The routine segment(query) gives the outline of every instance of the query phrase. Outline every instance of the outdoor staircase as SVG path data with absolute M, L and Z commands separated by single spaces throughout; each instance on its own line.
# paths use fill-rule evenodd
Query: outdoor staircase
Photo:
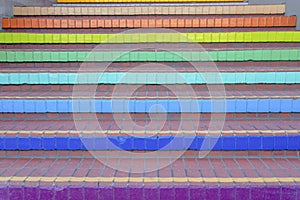
M 296 28 L 297 16 L 285 16 L 285 5 L 249 5 L 241 0 L 113 0 L 59 0 L 51 7 L 14 7 L 14 17 L 1 19 L 4 32 L 0 32 L 0 199 L 145 199 L 210 199 L 214 200 L 237 199 L 266 199 L 295 200 L 300 199 L 300 162 L 299 157 L 300 139 L 300 33 Z

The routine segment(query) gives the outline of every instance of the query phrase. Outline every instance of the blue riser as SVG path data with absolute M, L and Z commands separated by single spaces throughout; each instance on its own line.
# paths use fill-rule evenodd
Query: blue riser
M 82 112 L 116 113 L 133 112 L 137 113 L 154 112 L 167 112 L 171 113 L 186 112 L 200 112 L 204 113 L 213 112 L 235 112 L 239 113 L 250 112 L 300 112 L 300 99 L 228 99 L 226 100 L 212 100 L 214 101 L 206 100 L 73 100 L 75 101 L 69 100 L 0 100 L 0 112 L 9 113 L 43 113 L 47 112 L 54 113 L 59 112 L 59 113 Z M 158 107 L 153 105 L 160 105 Z
M 185 137 L 181 136 L 176 137 L 172 136 L 156 136 L 145 138 L 141 138 L 129 136 L 93 137 L 15 137 L 0 137 L 0 150 L 156 150 L 160 149 L 165 150 L 183 150 L 187 149 L 196 150 L 255 150 L 300 150 L 300 135 L 295 135 L 293 136 L 230 136 L 210 137 L 199 136 L 193 137 L 189 136 Z

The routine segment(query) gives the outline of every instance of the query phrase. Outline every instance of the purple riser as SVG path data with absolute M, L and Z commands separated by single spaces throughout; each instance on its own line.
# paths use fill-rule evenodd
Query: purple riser
M 116 200 L 120 199 L 137 200 L 156 200 L 161 199 L 186 200 L 184 199 L 193 200 L 197 200 L 201 199 L 210 200 L 229 200 L 233 199 L 252 200 L 264 199 L 267 200 L 296 200 L 300 199 L 300 186 L 287 186 L 279 187 L 257 186 L 251 187 L 247 186 L 243 187 L 197 187 L 193 186 L 189 187 L 130 187 L 132 186 L 124 187 L 78 187 L 73 186 L 65 187 L 60 187 L 56 186 L 50 187 L 32 187 L 6 186 L 2 185 L 0 188 L 0 200 L 22 199 L 29 200 L 63 200 L 67 199 L 78 200 L 84 199 L 103 200 L 112 199 Z

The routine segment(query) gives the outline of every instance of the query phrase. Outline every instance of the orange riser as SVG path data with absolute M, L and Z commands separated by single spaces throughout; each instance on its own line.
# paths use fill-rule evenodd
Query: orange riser
M 2 18 L 2 24 L 3 28 L 9 28 L 13 29 L 17 28 L 21 29 L 26 28 L 46 28 L 50 29 L 55 28 L 61 29 L 62 28 L 218 28 L 233 27 L 231 28 L 240 27 L 292 27 L 296 26 L 296 16 L 270 16 L 268 17 L 250 17 L 242 18 L 244 17 L 234 18 L 212 18 L 202 19 L 196 18 L 192 19 L 188 18 L 184 19 L 173 18 L 169 19 L 131 19 L 127 18 L 121 19 L 93 19 L 89 20 L 81 19 L 57 19 L 35 18 Z

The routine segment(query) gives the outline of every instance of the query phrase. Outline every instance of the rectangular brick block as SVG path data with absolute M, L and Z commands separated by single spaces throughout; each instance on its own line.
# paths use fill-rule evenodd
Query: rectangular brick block
M 41 15 L 48 15 L 48 11 L 47 7 L 42 7 L 41 10 Z
M 171 27 L 170 24 L 170 20 L 168 19 L 163 19 L 163 26 L 164 28 L 168 28 Z
M 62 7 L 55 7 L 54 10 L 55 15 L 62 15 L 61 8 Z
M 289 26 L 296 26 L 297 24 L 297 17 L 295 16 L 290 16 L 289 19 Z
M 261 27 L 266 27 L 267 19 L 266 17 L 261 17 L 263 18 L 259 18 L 259 21 L 258 26 Z
M 78 28 L 82 28 L 83 27 L 82 20 L 75 20 L 75 27 Z
M 258 27 L 259 25 L 259 18 L 255 17 L 254 16 L 251 20 L 251 26 L 253 26 Z
M 39 25 L 39 20 L 35 18 L 34 18 L 30 21 L 32 21 L 32 28 L 40 28 Z
M 158 28 L 163 28 L 163 19 L 157 19 L 155 22 L 155 27 Z
M 147 28 L 149 25 L 149 20 L 147 19 L 141 19 L 141 28 Z
M 242 18 L 237 18 L 236 21 L 236 26 L 239 27 L 243 27 L 244 25 L 244 19 Z
M 119 26 L 119 20 L 117 19 L 113 19 L 111 20 L 112 28 L 118 28 Z M 105 25 L 106 28 L 110 28 L 109 27 Z M 108 22 L 107 24 L 109 24 Z M 105 21 L 106 21 L 106 20 L 105 19 Z
M 112 26 L 112 20 L 110 20 L 106 19 L 104 22 L 104 27 L 107 28 L 111 28 Z
M 25 19 L 25 24 L 24 28 L 31 28 L 32 26 L 32 20 L 30 19 Z
M 149 19 L 148 22 L 149 23 L 148 26 L 150 28 L 155 28 L 156 26 L 155 19 Z
M 10 20 L 7 18 L 3 18 L 2 21 L 2 27 L 5 28 L 10 28 L 11 27 Z
M 195 28 L 199 27 L 199 23 L 200 23 L 199 19 L 193 19 L 192 22 L 192 27 Z
M 69 28 L 68 24 L 68 20 L 67 19 L 63 19 L 62 21 L 61 19 L 61 28 Z
M 205 26 L 210 27 L 215 27 L 215 19 L 211 18 L 209 19 L 207 19 L 207 25 Z
M 207 19 L 199 19 L 199 27 L 202 28 L 208 27 L 207 26 Z
M 13 7 L 13 12 L 14 16 L 16 16 L 21 15 L 26 13 L 22 12 L 22 7 Z M 27 9 L 26 10 L 27 12 Z
M 184 28 L 185 26 L 185 20 L 183 19 L 177 19 L 177 27 L 180 28 Z
M 287 27 L 288 25 L 289 27 L 289 17 L 284 16 L 282 17 L 281 18 L 281 26 Z
M 175 27 L 179 24 L 178 23 L 177 19 L 170 19 L 170 27 Z
M 54 24 L 53 19 L 47 19 L 46 26 L 47 24 L 47 28 L 53 28 L 54 26 L 53 22 Z
M 237 23 L 237 22 L 236 18 L 230 18 L 229 21 L 229 26 L 232 27 L 236 27 Z
M 281 17 L 274 17 L 273 20 L 273 26 L 280 26 L 281 24 Z
M 251 18 L 245 18 L 244 21 L 244 27 L 251 27 Z
M 122 28 L 127 28 L 127 24 L 126 19 L 122 19 L 120 20 L 119 21 L 119 27 Z
M 88 20 L 82 20 L 82 24 L 83 28 L 90 28 L 90 21 Z
M 266 22 L 266 27 L 272 27 L 274 23 L 273 21 L 273 17 L 267 17 Z
M 99 20 L 97 20 L 97 27 L 100 28 L 104 28 L 105 26 L 105 21 L 101 19 Z
M 42 29 L 47 27 L 46 20 L 47 19 L 40 19 L 39 22 L 39 27 L 42 28 Z
M 134 28 L 134 20 L 132 19 L 127 19 L 126 23 L 128 28 Z
M 61 28 L 61 21 L 58 19 L 54 19 L 53 22 L 53 27 L 56 28 Z
M 34 7 L 29 7 L 27 11 L 27 15 L 30 15 L 31 16 L 35 14 L 34 9 Z
M 98 26 L 97 20 L 96 19 L 92 19 L 90 22 L 90 28 L 97 28 Z
M 223 20 L 222 18 L 222 27 L 229 27 L 229 19 L 228 18 L 224 18 Z
M 76 24 L 75 20 L 71 19 L 69 19 L 68 22 L 68 27 L 71 28 L 76 28 Z
M 185 27 L 188 28 L 192 28 L 193 27 L 192 24 L 192 19 L 185 19 Z
M 220 18 L 216 18 L 215 21 L 215 27 L 222 27 L 222 19 Z

